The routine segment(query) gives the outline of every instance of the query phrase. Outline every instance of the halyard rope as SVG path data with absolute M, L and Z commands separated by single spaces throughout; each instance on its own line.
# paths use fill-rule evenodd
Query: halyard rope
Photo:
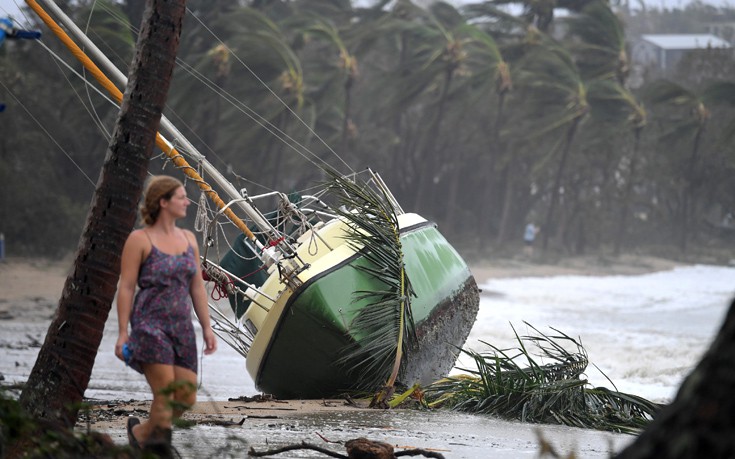
M 123 94 L 71 39 L 60 27 L 38 4 L 35 0 L 25 0 L 28 5 L 54 33 L 70 51 L 108 92 L 120 103 L 122 102 Z M 195 182 L 210 198 L 220 208 L 225 208 L 226 204 L 212 188 L 207 184 L 175 149 L 157 132 L 156 137 L 156 145 L 169 156 L 173 163 Z M 256 238 L 247 226 L 231 209 L 227 208 L 225 213 L 251 241 Z

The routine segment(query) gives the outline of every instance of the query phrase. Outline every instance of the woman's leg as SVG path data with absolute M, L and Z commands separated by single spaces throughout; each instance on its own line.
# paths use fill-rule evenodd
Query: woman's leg
M 171 429 L 172 419 L 173 414 L 172 407 L 173 394 L 171 390 L 173 384 L 175 380 L 175 370 L 173 365 L 159 364 L 142 364 L 144 374 L 152 390 L 153 398 L 151 405 L 149 419 L 133 428 L 133 433 L 140 445 L 146 442 L 155 428 L 164 429 Z
M 179 418 L 185 410 L 190 409 L 196 401 L 196 373 L 183 367 L 161 364 L 143 364 L 144 373 L 153 393 L 149 420 L 133 427 L 133 434 L 141 445 L 148 439 L 155 428 L 164 429 L 171 429 L 172 421 Z
M 173 395 L 174 400 L 173 407 L 173 420 L 180 418 L 184 411 L 189 410 L 196 403 L 197 377 L 196 373 L 191 370 L 178 366 L 174 366 L 174 376 L 176 389 Z

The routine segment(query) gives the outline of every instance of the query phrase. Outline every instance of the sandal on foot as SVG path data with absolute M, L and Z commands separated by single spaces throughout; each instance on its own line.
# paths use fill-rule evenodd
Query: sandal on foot
M 133 431 L 134 426 L 140 424 L 140 420 L 136 417 L 130 416 L 127 420 L 127 433 L 129 445 L 136 450 L 140 450 L 141 448 L 139 443 L 135 437 Z
M 172 430 L 158 427 L 155 427 L 147 440 L 142 444 L 142 448 L 144 455 L 148 453 L 156 457 L 164 459 L 174 459 L 174 450 L 172 444 Z

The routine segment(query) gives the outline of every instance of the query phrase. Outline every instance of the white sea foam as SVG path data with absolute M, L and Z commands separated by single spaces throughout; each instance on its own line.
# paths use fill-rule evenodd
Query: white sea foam
M 619 390 L 662 402 L 671 400 L 681 382 L 705 352 L 716 333 L 735 293 L 735 268 L 695 265 L 652 274 L 632 276 L 566 276 L 535 278 L 477 279 L 483 292 L 478 318 L 465 347 L 478 351 L 486 351 L 481 340 L 502 348 L 517 347 L 511 323 L 521 335 L 534 333 L 523 322 L 527 322 L 546 334 L 553 334 L 552 327 L 582 341 L 592 362 L 609 377 Z M 592 385 L 612 388 L 611 383 L 598 371 L 591 366 L 586 373 Z M 460 359 L 458 367 L 472 365 L 467 358 Z
M 517 347 L 511 323 L 521 336 L 534 333 L 523 322 L 527 322 L 545 334 L 553 334 L 552 327 L 582 342 L 592 363 L 608 376 L 619 390 L 662 402 L 671 400 L 681 382 L 699 360 L 716 334 L 730 302 L 735 296 L 735 268 L 696 265 L 652 274 L 633 276 L 567 276 L 530 278 L 478 279 L 482 292 L 479 315 L 464 348 L 487 351 L 481 340 L 502 348 Z M 244 359 L 224 343 L 220 343 L 220 350 L 213 356 L 202 360 L 203 397 L 221 400 L 240 395 L 253 395 L 258 392 L 244 368 Z M 111 353 L 116 335 L 114 321 L 110 321 L 96 362 L 87 397 L 112 398 L 122 384 L 137 397 L 145 398 L 147 388 L 141 376 L 123 367 Z M 613 387 L 601 372 L 590 365 L 586 375 L 593 386 Z M 458 368 L 471 366 L 469 359 L 460 358 Z

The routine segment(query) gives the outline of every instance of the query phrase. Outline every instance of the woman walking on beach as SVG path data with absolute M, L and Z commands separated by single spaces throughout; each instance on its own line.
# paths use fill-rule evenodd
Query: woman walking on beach
M 145 224 L 144 228 L 133 231 L 127 239 L 122 252 L 121 273 L 117 304 L 119 336 L 115 346 L 115 355 L 137 371 L 145 375 L 153 395 L 148 421 L 141 423 L 136 417 L 129 417 L 127 425 L 129 442 L 133 448 L 157 445 L 166 447 L 170 445 L 172 420 L 180 416 L 184 408 L 192 406 L 196 399 L 197 352 L 195 333 L 191 318 L 192 303 L 203 332 L 204 354 L 212 354 L 218 346 L 210 322 L 206 292 L 200 272 L 199 252 L 195 237 L 190 231 L 178 228 L 175 223 L 179 219 L 185 217 L 189 203 L 184 186 L 179 180 L 168 176 L 156 176 L 150 180 L 144 192 L 141 214 Z M 135 296 L 136 284 L 141 288 Z

